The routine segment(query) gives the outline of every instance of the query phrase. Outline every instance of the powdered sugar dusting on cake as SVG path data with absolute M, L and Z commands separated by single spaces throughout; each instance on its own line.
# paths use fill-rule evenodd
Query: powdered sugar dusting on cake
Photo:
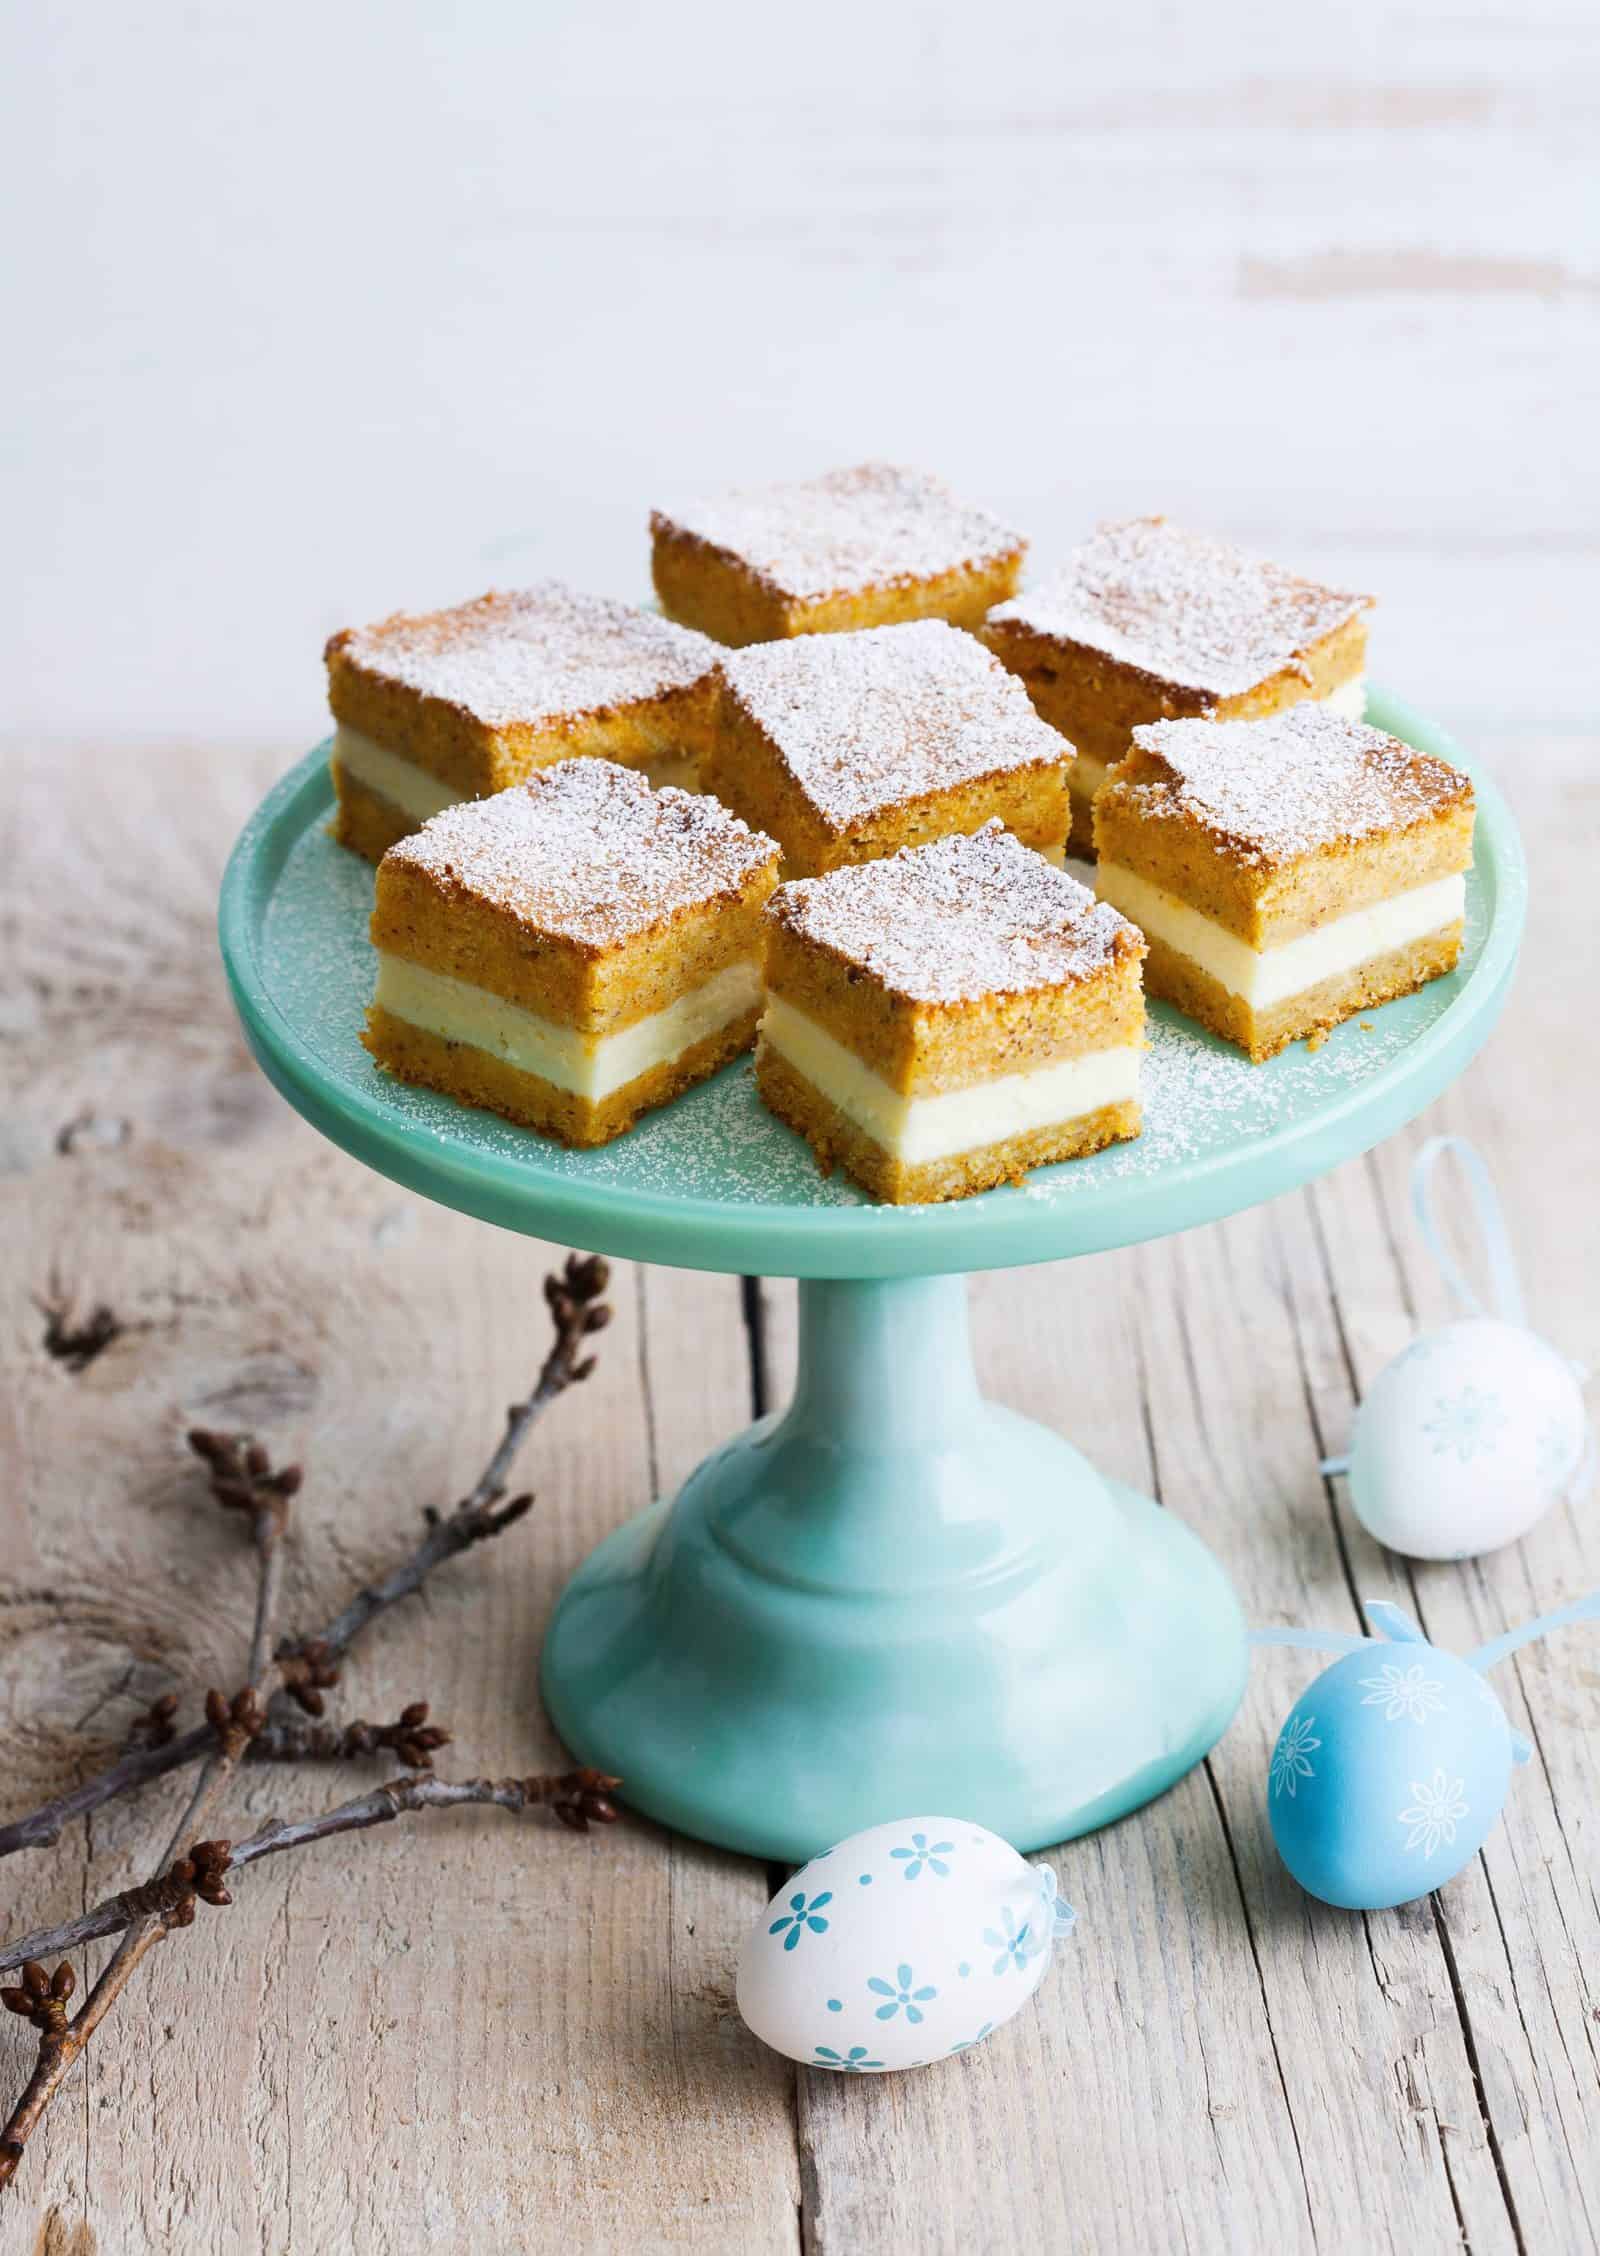
M 1144 951 L 1143 938 L 1129 921 L 1096 899 L 1088 887 L 1019 843 L 996 820 L 979 831 L 779 887 L 767 912 L 795 934 L 858 965 L 889 990 L 917 1001 L 948 1003 L 1077 983 Z
M 1146 672 L 1160 681 L 1218 698 L 1241 694 L 1302 659 L 1304 652 L 1371 604 L 1372 598 L 1320 586 L 1219 540 L 1182 530 L 1159 516 L 1101 524 L 1056 577 L 991 612 L 991 626 L 1014 622 L 1034 634 L 1074 642 Z
M 1127 773 L 1114 769 L 1111 788 L 1152 816 L 1183 816 L 1221 835 L 1238 855 L 1255 865 L 1282 863 L 1331 846 L 1410 826 L 1473 799 L 1471 783 L 1457 769 L 1372 727 L 1342 719 L 1314 703 L 1306 703 L 1257 722 L 1167 721 L 1136 729 Z
M 538 726 L 571 716 L 634 704 L 691 685 L 710 673 L 720 648 L 699 633 L 613 599 L 586 595 L 553 580 L 522 591 L 491 593 L 452 609 L 416 616 L 401 615 L 333 637 L 328 649 L 382 678 L 460 708 L 485 727 Z
M 777 846 L 712 799 L 670 787 L 653 791 L 639 774 L 599 758 L 574 758 L 541 770 L 529 781 L 490 798 L 453 805 L 390 850 L 388 857 L 430 874 L 435 880 L 506 909 L 534 929 L 589 947 L 606 948 L 650 929 L 677 912 L 735 892 L 777 857 Z
M 372 992 L 373 960 L 368 934 L 373 871 L 325 835 L 326 802 L 313 801 L 269 895 L 261 931 L 261 973 L 268 992 L 307 1058 L 350 1099 L 459 1163 L 486 1158 L 562 1188 L 602 1184 L 623 1203 L 640 1196 L 699 1202 L 722 1218 L 741 1207 L 756 1231 L 772 1210 L 851 1209 L 861 1231 L 942 1233 L 963 1208 L 875 1206 L 839 1172 L 822 1178 L 806 1145 L 764 1110 L 745 1059 L 641 1121 L 631 1133 L 598 1150 L 566 1150 L 504 1120 L 376 1073 L 360 1038 Z M 1442 981 L 1340 1027 L 1314 1054 L 1299 1043 L 1262 1067 L 1157 1002 L 1146 1013 L 1150 1046 L 1140 1071 L 1144 1134 L 1091 1157 L 1041 1170 L 1022 1189 L 984 1194 L 996 1212 L 1020 1197 L 1039 1210 L 1081 1205 L 1098 1215 L 1107 1191 L 1121 1185 L 1134 1194 L 1128 1233 L 1148 1229 L 1144 1192 L 1175 1193 L 1174 1173 L 1198 1161 L 1229 1160 L 1242 1145 L 1309 1121 L 1325 1106 L 1382 1089 L 1409 1049 L 1455 1007 L 1456 981 Z M 1469 975 L 1485 944 L 1497 898 L 1497 863 L 1491 856 L 1468 881 L 1463 966 Z M 250 825 L 257 834 L 281 821 L 271 800 Z
M 1020 554 L 1026 542 L 985 512 L 959 501 L 942 481 L 915 470 L 873 461 L 799 482 L 729 491 L 651 514 L 652 530 L 667 535 L 684 531 L 726 552 L 777 592 L 803 598 L 890 586 Z
M 992 774 L 1067 762 L 1073 753 L 1065 738 L 1038 717 L 1021 682 L 971 636 L 937 620 L 839 634 L 817 635 L 754 646 L 723 658 L 723 673 L 736 699 L 777 748 L 788 770 L 822 819 L 836 831 L 886 808 Z

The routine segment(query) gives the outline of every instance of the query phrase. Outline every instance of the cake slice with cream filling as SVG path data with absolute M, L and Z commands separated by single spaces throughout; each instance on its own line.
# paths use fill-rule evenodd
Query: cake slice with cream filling
M 756 1061 L 757 1088 L 768 1107 L 808 1140 L 825 1172 L 837 1163 L 877 1198 L 902 1205 L 960 1198 L 1140 1133 L 1139 1070 L 1143 1047 L 1142 936 L 1127 920 L 993 822 L 984 829 L 779 887 L 768 910 L 767 991 Z
M 655 792 L 641 775 L 599 758 L 565 760 L 495 797 L 446 809 L 389 850 L 379 866 L 371 928 L 379 975 L 363 1041 L 388 1073 L 490 1110 L 575 1146 L 600 1145 L 750 1046 L 760 1012 L 764 908 L 776 882 L 777 847 L 711 799 L 668 787 Z
M 974 637 L 939 620 L 768 643 L 725 657 L 721 707 L 703 775 L 704 787 L 781 843 L 785 877 L 811 876 L 999 819 L 1023 841 L 1060 861 L 1070 818 L 1068 784 L 1073 748 L 1034 711 L 1025 690 Z
M 1154 517 L 1101 524 L 1052 579 L 991 612 L 983 637 L 1005 665 L 1023 679 L 1039 713 L 1074 744 L 1072 852 L 1092 852 L 1092 802 L 1110 766 L 1126 753 L 1133 728 L 1171 717 L 1255 718 L 1311 699 L 1357 721 L 1363 715 L 1367 596 L 1334 591 L 1230 545 Z
M 601 756 L 644 771 L 654 783 L 695 784 L 715 708 L 717 650 L 706 638 L 646 611 L 549 582 L 524 591 L 489 594 L 458 607 L 420 616 L 402 615 L 333 636 L 326 648 L 330 704 L 336 724 L 330 766 L 338 800 L 335 834 L 340 842 L 376 862 L 388 847 L 453 802 L 486 797 L 523 780 L 539 768 L 572 756 Z
M 1455 968 L 1462 940 L 1466 873 L 1472 861 L 1474 798 L 1470 780 L 1445 762 L 1315 703 L 1255 722 L 1170 721 L 1135 729 L 1130 754 L 1113 769 L 1095 801 L 1098 894 L 1138 925 L 1148 941 L 1147 988 L 1261 1062 L 1292 1042 L 1415 989 Z

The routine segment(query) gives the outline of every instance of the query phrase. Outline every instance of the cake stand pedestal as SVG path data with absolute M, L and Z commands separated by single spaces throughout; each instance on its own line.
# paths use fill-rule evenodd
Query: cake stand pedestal
M 1038 1174 L 1029 1185 L 934 1209 L 881 1209 L 817 1173 L 800 1141 L 762 1111 L 742 1062 L 599 1152 L 575 1153 L 375 1073 L 357 1038 L 373 977 L 366 931 L 372 873 L 325 837 L 330 795 L 321 751 L 280 783 L 246 828 L 227 871 L 220 914 L 224 959 L 247 1035 L 266 1072 L 306 1118 L 370 1165 L 442 1202 L 542 1238 L 680 1266 L 800 1277 L 800 1373 L 792 1405 L 728 1441 L 680 1490 L 617 1528 L 568 1583 L 546 1637 L 540 1683 L 553 1724 L 576 1758 L 621 1775 L 626 1801 L 687 1833 L 770 1859 L 799 1861 L 860 1826 L 924 1808 L 969 1816 L 1029 1851 L 1106 1822 L 1160 1793 L 1206 1753 L 1229 1721 L 1246 1681 L 1246 1629 L 1223 1571 L 1193 1534 L 1149 1500 L 1103 1478 L 1064 1438 L 981 1395 L 968 1348 L 964 1272 L 1085 1253 L 1192 1226 L 1288 1189 L 1381 1140 L 1440 1093 L 1488 1035 L 1513 972 L 1527 889 L 1513 823 L 1483 778 L 1464 958 L 1452 977 L 1259 1069 L 1156 1006 L 1141 1141 Z M 1394 699 L 1373 695 L 1369 718 L 1470 769 L 1439 731 Z
M 1245 1624 L 1221 1569 L 1186 1527 L 1145 1498 L 1110 1484 L 1060 1435 L 981 1396 L 970 1357 L 964 1279 L 936 1277 L 874 1282 L 801 1281 L 799 1383 L 788 1411 L 760 1421 L 700 1466 L 677 1495 L 614 1532 L 567 1585 L 544 1645 L 545 1704 L 565 1744 L 625 1780 L 624 1792 L 659 1819 L 704 1839 L 791 1862 L 888 1815 L 934 1809 L 971 1817 L 1028 1849 L 1111 1820 L 1169 1786 L 1209 1749 L 1234 1713 L 1246 1676 Z

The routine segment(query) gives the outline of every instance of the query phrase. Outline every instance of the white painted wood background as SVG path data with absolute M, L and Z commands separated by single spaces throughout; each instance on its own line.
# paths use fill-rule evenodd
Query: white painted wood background
M 0 1815 L 76 1773 L 157 1689 L 236 1671 L 250 1597 L 232 1537 L 210 1527 L 176 1443 L 186 1419 L 249 1423 L 312 1465 L 296 1589 L 381 1562 L 416 1506 L 460 1492 L 537 1347 L 537 1248 L 423 1205 L 321 1145 L 254 1073 L 221 996 L 210 919 L 226 844 L 267 780 L 320 731 L 320 638 L 346 621 L 552 570 L 622 592 L 643 585 L 643 512 L 670 488 L 889 453 L 937 467 L 1034 530 L 1042 560 L 1100 513 L 1162 506 L 1380 594 L 1379 671 L 1486 752 L 1514 796 L 1536 873 L 1528 963 L 1512 1018 L 1428 1124 L 1465 1126 L 1491 1151 L 1526 1258 L 1536 1320 L 1595 1365 L 1591 894 L 1600 827 L 1594 709 L 1600 68 L 1588 5 L 1429 4 L 1335 15 L 1267 6 L 959 9 L 345 5 L 218 6 L 36 8 L 10 26 L 0 76 L 4 288 L 0 828 Z M 789 2072 L 746 2039 L 730 2009 L 733 1959 L 763 1872 L 634 1824 L 584 1843 L 483 1817 L 287 1860 L 160 1954 L 56 2109 L 0 2219 L 3 2256 L 452 2248 L 953 2251 L 1590 2251 L 1600 2246 L 1600 1912 L 1595 1887 L 1600 1648 L 1575 1631 L 1504 1672 L 1513 1713 L 1539 1750 L 1482 1858 L 1428 1905 L 1360 1921 L 1309 1907 L 1274 1862 L 1260 1782 L 1299 1664 L 1269 1658 L 1214 1761 L 1153 1809 L 1060 1856 L 1083 1935 L 1033 2013 L 965 2062 L 865 2089 Z M 1420 1128 L 1312 1191 L 1164 1246 L 975 1283 L 988 1383 L 1190 1517 L 1227 1561 L 1253 1618 L 1350 1624 L 1355 1592 L 1397 1595 L 1458 1646 L 1600 1583 L 1594 1511 L 1558 1515 L 1501 1560 L 1409 1574 L 1369 1544 L 1314 1474 L 1361 1385 L 1439 1300 L 1404 1223 L 1403 1167 Z M 596 1392 L 542 1428 L 526 1468 L 544 1502 L 513 1553 L 470 1561 L 351 1670 L 352 1712 L 432 1695 L 466 1769 L 529 1769 L 555 1753 L 532 1701 L 532 1654 L 553 1591 L 596 1537 L 750 1414 L 750 1349 L 733 1282 L 627 1268 Z M 106 1812 L 58 1853 L 0 1869 L 3 1923 L 67 1912 L 136 1876 L 168 1803 Z M 53 1277 L 133 1327 L 78 1379 L 44 1356 L 33 1298 Z M 252 1777 L 238 1819 L 336 1797 L 345 1780 Z M 792 1357 L 792 1288 L 765 1292 L 766 1344 L 780 1389 Z M 26 2048 L 0 2028 L 7 2090 Z
M 1261 1 L 892 6 L 823 0 L 799 13 L 732 0 L 561 5 L 551 0 L 313 0 L 131 8 L 88 0 L 20 12 L 0 76 L 0 162 L 10 175 L 3 479 L 0 681 L 25 728 L 299 744 L 320 726 L 317 649 L 337 625 L 548 571 L 621 591 L 644 586 L 644 511 L 669 489 L 806 471 L 874 451 L 935 466 L 1033 532 L 1043 562 L 1103 514 L 1161 507 L 1381 594 L 1380 666 L 1449 720 L 1547 726 L 1584 720 L 1588 680 L 1572 663 L 1600 608 L 1594 427 L 1600 402 L 1600 54 L 1589 0 L 1426 0 L 1325 12 Z

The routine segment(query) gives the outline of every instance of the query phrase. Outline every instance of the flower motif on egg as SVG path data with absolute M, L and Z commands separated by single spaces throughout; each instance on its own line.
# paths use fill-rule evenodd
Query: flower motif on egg
M 1273 1755 L 1269 1776 L 1270 1791 L 1274 1797 L 1284 1792 L 1294 1797 L 1299 1779 L 1313 1777 L 1315 1773 L 1309 1755 L 1322 1747 L 1321 1739 L 1313 1734 L 1316 1716 L 1295 1714 L 1282 1731 Z
M 1037 1951 L 1045 1947 L 1043 1939 L 1035 1934 L 1033 1922 L 1024 1920 L 1019 1926 L 1011 1909 L 1008 1905 L 1003 1911 L 1003 1932 L 990 1928 L 983 1929 L 983 1941 L 999 1952 L 992 1966 L 992 1973 L 999 1976 L 1012 1968 L 1020 1971 Z
M 915 1880 L 925 1867 L 937 1877 L 949 1877 L 950 1867 L 943 1859 L 954 1851 L 955 1844 L 948 1840 L 936 1842 L 930 1848 L 925 1832 L 913 1832 L 911 1846 L 899 1845 L 890 1850 L 891 1859 L 905 1862 L 904 1877 L 909 1881 Z
M 1510 1421 L 1497 1396 L 1468 1385 L 1457 1398 L 1442 1398 L 1435 1404 L 1435 1413 L 1424 1429 L 1433 1439 L 1434 1455 L 1453 1454 L 1462 1465 L 1494 1450 L 1498 1437 Z
M 773 1936 L 785 1934 L 783 1948 L 787 1951 L 794 1951 L 806 1930 L 819 1934 L 827 1932 L 829 1921 L 820 1915 L 821 1908 L 832 1901 L 832 1891 L 824 1891 L 808 1899 L 803 1892 L 789 1897 L 789 1913 L 779 1918 L 769 1926 L 768 1933 Z
M 913 1988 L 915 1978 L 911 1965 L 901 1962 L 896 1971 L 896 1982 L 892 1983 L 880 1977 L 870 1977 L 867 1983 L 868 1990 L 890 2001 L 875 2008 L 875 2018 L 881 2021 L 892 2020 L 903 2007 L 908 2023 L 919 2024 L 925 2018 L 920 2006 L 938 1996 L 937 1988 L 931 1984 Z
M 1385 1720 L 1391 1722 L 1404 1718 L 1423 1724 L 1431 1712 L 1444 1712 L 1443 1688 L 1439 1681 L 1426 1675 L 1420 1663 L 1403 1668 L 1391 1662 L 1383 1665 L 1376 1677 L 1363 1677 L 1359 1681 L 1365 1693 L 1364 1706 L 1383 1707 Z
M 1551 1421 L 1540 1430 L 1536 1445 L 1536 1470 L 1540 1479 L 1553 1486 L 1564 1486 L 1576 1474 L 1583 1452 L 1583 1438 L 1581 1434 L 1575 1436 L 1559 1421 Z
M 1441 1844 L 1453 1845 L 1457 1835 L 1457 1826 L 1469 1813 L 1462 1779 L 1449 1780 L 1443 1769 L 1435 1769 L 1429 1782 L 1411 1782 L 1412 1803 L 1397 1813 L 1398 1822 L 1411 1827 L 1405 1845 L 1408 1852 L 1421 1847 L 1425 1859 L 1431 1858 Z
M 855 2045 L 843 2055 L 833 2048 L 819 2044 L 815 2048 L 816 2066 L 846 2073 L 882 2070 L 884 2064 L 881 2060 L 869 2058 L 865 2045 Z

